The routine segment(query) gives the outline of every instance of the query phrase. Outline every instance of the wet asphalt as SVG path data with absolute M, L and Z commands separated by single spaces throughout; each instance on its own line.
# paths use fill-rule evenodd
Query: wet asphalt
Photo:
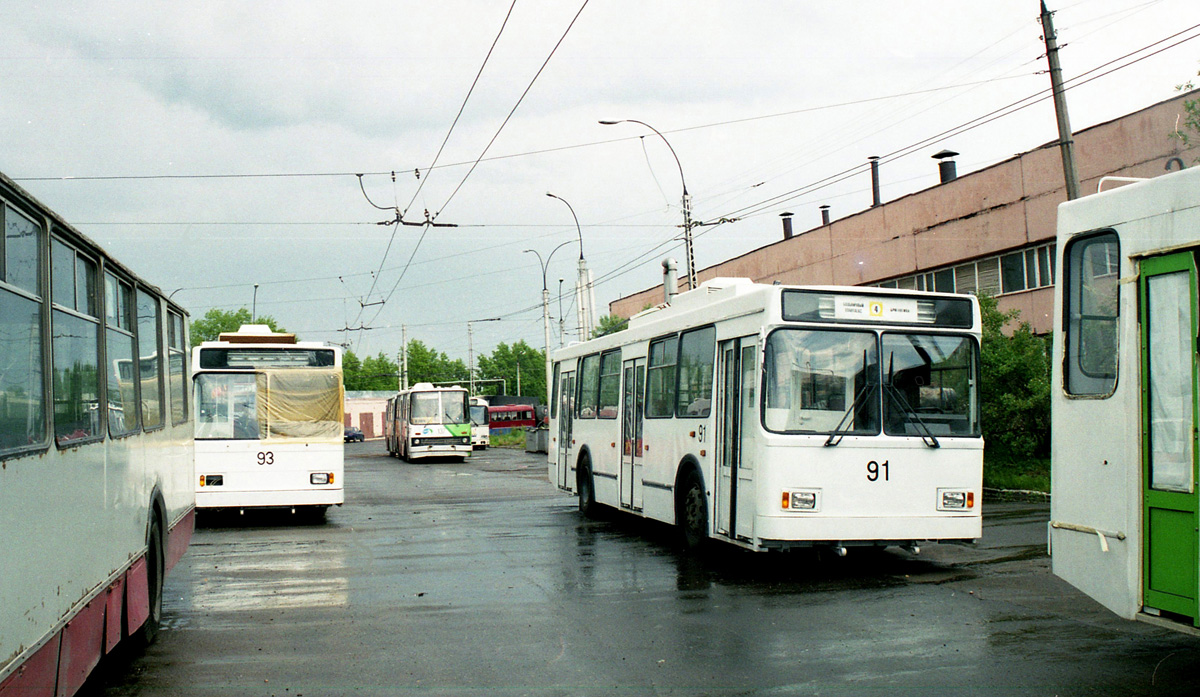
M 812 551 L 765 555 L 718 547 L 699 559 L 679 552 L 671 527 L 615 514 L 594 522 L 577 514 L 575 499 L 547 482 L 545 456 L 492 448 L 467 461 L 410 464 L 388 457 L 378 441 L 346 445 L 346 503 L 319 522 L 275 514 L 202 518 L 189 551 L 167 580 L 164 630 L 151 648 L 110 658 L 81 694 L 112 696 L 189 695 L 538 695 L 1194 695 L 1200 693 L 1200 639 L 1117 618 L 1051 575 L 1046 550 L 1047 503 L 984 503 L 984 539 L 978 546 L 928 545 L 919 552 L 850 553 L 843 558 Z

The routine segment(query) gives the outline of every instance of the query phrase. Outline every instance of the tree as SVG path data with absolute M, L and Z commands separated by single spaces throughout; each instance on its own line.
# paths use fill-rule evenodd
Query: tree
M 345 390 L 378 390 L 395 391 L 398 386 L 398 373 L 397 364 L 381 352 L 375 356 L 360 360 L 352 351 L 347 350 L 343 355 L 342 364 Z
M 598 323 L 592 334 L 591 338 L 596 338 L 624 330 L 628 325 L 628 319 L 613 315 L 605 315 L 600 318 Z
M 413 339 L 408 342 L 408 372 L 410 385 L 420 382 L 426 382 L 435 383 L 456 381 L 466 385 L 468 381 L 468 371 L 464 362 L 460 359 L 450 360 L 444 352 L 439 352 L 427 346 L 419 340 Z
M 1184 116 L 1181 122 L 1170 135 L 1180 141 L 1184 148 L 1187 149 L 1200 144 L 1200 98 L 1185 100 L 1183 101 Z M 1187 83 L 1175 86 L 1178 92 L 1187 92 L 1192 90 L 1196 87 L 1190 79 Z M 1200 164 L 1200 156 L 1192 162 Z
M 228 311 L 212 308 L 202 317 L 190 323 L 190 339 L 193 346 L 205 341 L 214 341 L 218 339 L 220 334 L 224 332 L 235 332 L 244 324 L 264 324 L 268 326 L 275 332 L 286 332 L 283 328 L 279 326 L 274 318 L 269 316 L 258 316 L 252 320 L 251 311 L 243 307 L 235 311 Z
M 523 339 L 510 346 L 502 342 L 496 347 L 490 356 L 479 356 L 479 377 L 485 379 L 505 379 L 508 392 L 514 395 L 517 391 L 517 378 L 520 374 L 520 395 L 536 397 L 544 404 L 546 400 L 545 369 L 545 353 L 541 350 L 530 347 Z M 497 385 L 496 392 L 501 390 Z
M 1000 312 L 995 298 L 981 294 L 979 298 L 982 317 L 982 368 L 981 403 L 983 432 L 987 449 L 991 454 L 1012 457 L 1048 457 L 1050 438 L 1050 394 L 1051 372 L 1049 336 L 1034 336 L 1027 322 L 1018 322 L 1008 335 L 1003 332 L 1005 325 L 1019 320 L 1019 311 Z

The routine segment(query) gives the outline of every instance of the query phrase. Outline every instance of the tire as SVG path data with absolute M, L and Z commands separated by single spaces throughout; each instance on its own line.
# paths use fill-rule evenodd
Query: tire
M 685 476 L 682 482 L 677 521 L 683 546 L 689 552 L 699 552 L 707 541 L 709 534 L 709 529 L 707 498 L 701 478 L 696 472 L 692 471 Z
M 584 516 L 591 519 L 597 519 L 599 512 L 599 506 L 595 500 L 594 481 L 590 466 L 590 460 L 585 456 L 580 462 L 577 471 L 577 480 L 576 487 L 579 498 L 578 505 L 579 512 Z
M 146 557 L 148 593 L 149 597 L 149 616 L 135 634 L 136 641 L 143 646 L 148 646 L 153 643 L 159 634 L 162 618 L 162 607 L 165 564 L 162 525 L 157 514 L 152 512 L 147 542 L 148 546 Z

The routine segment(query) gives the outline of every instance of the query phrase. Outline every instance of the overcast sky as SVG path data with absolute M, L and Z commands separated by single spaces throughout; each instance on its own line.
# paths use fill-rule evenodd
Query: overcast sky
M 213 307 L 233 309 L 255 305 L 301 337 L 348 344 L 360 354 L 396 353 L 403 323 L 411 336 L 465 360 L 468 320 L 503 319 L 474 325 L 475 352 L 520 339 L 541 348 L 541 269 L 530 248 L 545 256 L 558 245 L 547 274 L 556 321 L 560 277 L 568 333 L 574 328 L 572 289 L 580 245 L 571 212 L 547 190 L 568 201 L 578 216 L 602 314 L 609 301 L 660 282 L 660 259 L 674 255 L 682 266 L 680 172 L 662 140 L 640 124 L 599 125 L 599 119 L 644 121 L 663 133 L 678 156 L 698 221 L 739 220 L 695 229 L 698 269 L 780 238 L 779 212 L 795 211 L 798 231 L 816 225 L 823 202 L 840 218 L 871 205 L 867 156 L 880 155 L 885 201 L 937 184 L 933 154 L 946 147 L 959 152 L 959 173 L 974 171 L 1057 138 L 1052 102 L 1021 102 L 1049 88 L 1036 0 L 679 1 L 599 0 L 388 1 L 92 2 L 69 0 L 15 4 L 7 13 L 0 55 L 0 169 L 198 317 Z M 1161 101 L 1200 70 L 1200 8 L 1194 0 L 1052 0 L 1065 78 L 1097 78 L 1068 92 L 1072 126 L 1084 128 Z M 1017 103 L 1032 105 L 960 133 L 952 130 Z M 431 217 L 445 227 L 378 225 L 395 217 L 394 206 L 412 223 Z

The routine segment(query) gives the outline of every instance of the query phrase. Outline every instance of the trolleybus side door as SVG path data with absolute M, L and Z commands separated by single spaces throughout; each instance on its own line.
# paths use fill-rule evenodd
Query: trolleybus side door
M 575 387 L 575 372 L 563 372 L 560 382 L 558 431 L 557 438 L 557 485 L 561 488 L 568 488 L 574 484 L 569 475 L 572 462 L 572 446 L 573 414 Z
M 1196 393 L 1197 389 L 1197 275 L 1193 253 L 1185 252 L 1144 260 L 1141 266 L 1139 297 L 1142 342 L 1143 496 L 1144 544 L 1143 565 L 1144 606 L 1185 616 L 1198 625 L 1198 544 L 1197 523 L 1200 512 L 1196 483 L 1197 439 Z
M 643 488 L 642 478 L 643 464 L 643 435 L 646 358 L 638 358 L 624 362 L 623 369 L 622 447 L 620 476 L 621 506 L 635 510 L 642 510 Z
M 718 429 L 720 441 L 717 448 L 718 466 L 716 501 L 717 508 L 716 531 L 730 538 L 752 538 L 753 519 L 754 459 L 752 453 L 748 458 L 744 445 L 748 435 L 752 433 L 756 390 L 755 354 L 756 337 L 745 337 L 721 342 L 719 354 L 719 373 L 720 377 Z

